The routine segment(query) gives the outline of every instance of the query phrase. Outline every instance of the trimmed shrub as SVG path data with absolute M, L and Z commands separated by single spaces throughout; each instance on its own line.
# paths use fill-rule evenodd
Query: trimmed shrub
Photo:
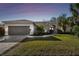
M 60 34 L 64 33 L 61 31 L 63 30 L 58 29 L 57 28 L 57 33 Z
M 5 35 L 5 31 L 3 27 L 0 27 L 0 36 L 4 36 Z
M 75 25 L 73 29 L 74 36 L 75 35 L 79 37 L 79 26 L 77 25 Z
M 37 24 L 36 29 L 36 30 L 34 34 L 35 35 L 43 35 L 44 33 L 44 27 L 42 25 L 38 26 Z

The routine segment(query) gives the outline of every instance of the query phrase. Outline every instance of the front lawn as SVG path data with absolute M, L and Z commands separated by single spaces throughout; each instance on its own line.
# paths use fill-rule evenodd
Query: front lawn
M 46 56 L 50 55 L 49 56 L 56 55 L 60 56 L 58 55 L 79 55 L 79 38 L 73 36 L 73 35 L 62 34 L 58 34 L 47 38 L 42 38 L 30 39 L 26 39 L 22 42 L 18 44 L 20 45 L 18 45 L 12 49 L 3 54 L 4 55 L 25 55 L 29 56 L 27 55 L 32 56 L 41 56 L 39 55 L 44 56 L 45 55 Z

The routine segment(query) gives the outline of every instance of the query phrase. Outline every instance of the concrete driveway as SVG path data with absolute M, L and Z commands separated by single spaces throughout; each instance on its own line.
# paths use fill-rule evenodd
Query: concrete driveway
M 21 41 L 28 36 L 24 35 L 26 36 L 22 35 L 17 35 L 15 36 L 5 36 L 0 38 L 0 55 L 4 52 L 9 49 L 13 46 Z
M 1 41 L 0 42 L 18 42 L 24 39 L 25 38 L 28 37 L 26 35 L 12 35 L 12 36 L 4 36 L 3 38 L 0 39 Z M 2 40 L 1 39 L 2 39 Z

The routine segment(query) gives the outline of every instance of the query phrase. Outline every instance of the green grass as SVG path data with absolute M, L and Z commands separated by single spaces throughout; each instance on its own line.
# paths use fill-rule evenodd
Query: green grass
M 12 49 L 3 54 L 4 55 L 19 55 L 24 56 L 22 55 L 26 56 L 25 55 L 29 56 L 27 55 L 32 56 L 53 56 L 58 55 L 56 56 L 63 55 L 69 55 L 67 56 L 72 55 L 79 55 L 79 38 L 76 37 L 72 35 L 62 34 L 58 34 L 47 38 L 42 38 L 30 39 L 26 39 L 22 42 L 18 44 L 20 45 L 18 45 Z

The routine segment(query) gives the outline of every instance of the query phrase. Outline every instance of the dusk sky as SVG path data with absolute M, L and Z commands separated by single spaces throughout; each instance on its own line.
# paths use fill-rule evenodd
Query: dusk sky
M 46 20 L 44 21 L 49 20 L 50 20 L 51 17 L 56 17 L 65 13 L 66 14 L 68 15 L 66 16 L 71 16 L 70 7 L 70 5 L 68 4 L 63 4 L 65 3 L 61 4 L 63 3 L 59 4 L 52 4 L 54 3 L 50 4 L 45 3 L 47 4 L 43 3 L 44 4 L 32 4 L 34 3 L 30 4 L 29 3 L 27 4 L 28 3 L 23 4 L 19 3 L 14 4 L 12 3 L 13 4 L 9 3 L 11 4 L 5 3 L 7 4 L 3 3 L 5 4 L 0 4 L 0 19 L 1 21 L 6 20 L 12 20 L 25 19 L 36 21 Z

